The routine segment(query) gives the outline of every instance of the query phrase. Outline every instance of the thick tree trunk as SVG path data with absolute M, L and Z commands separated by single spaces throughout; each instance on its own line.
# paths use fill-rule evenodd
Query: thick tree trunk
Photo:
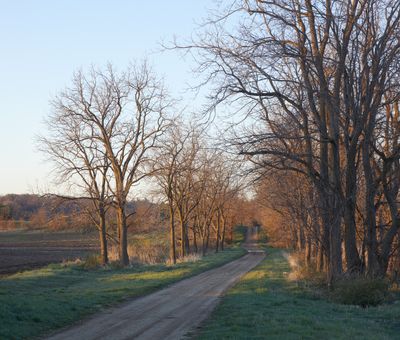
M 340 165 L 339 142 L 340 144 L 339 135 L 339 128 L 338 117 L 336 108 L 332 108 L 328 114 L 329 122 L 328 126 L 329 128 L 330 141 L 329 146 L 329 155 L 330 185 L 332 193 L 330 196 L 331 202 L 329 205 L 330 211 L 331 228 L 330 229 L 330 273 L 331 281 L 335 280 L 341 276 L 343 271 L 342 256 L 341 222 L 342 220 L 342 205 L 341 174 Z
M 367 272 L 368 276 L 373 277 L 377 276 L 379 272 L 379 264 L 377 256 L 376 222 L 375 196 L 376 192 L 374 182 L 374 178 L 370 161 L 370 149 L 369 145 L 370 141 L 368 133 L 363 141 L 362 156 L 363 166 L 366 184 L 365 201 L 365 217 L 366 239 L 367 261 Z
M 356 238 L 356 223 L 355 219 L 356 205 L 357 185 L 356 168 L 355 160 L 357 151 L 356 147 L 356 143 L 352 141 L 347 154 L 345 199 L 344 210 L 344 237 L 345 253 L 347 272 L 356 274 L 360 274 L 362 269 L 360 256 L 357 249 Z
M 129 264 L 129 258 L 127 250 L 128 245 L 127 238 L 127 224 L 125 211 L 125 207 L 118 206 L 117 209 L 117 219 L 119 235 L 119 257 L 120 263 L 124 266 L 130 265 Z

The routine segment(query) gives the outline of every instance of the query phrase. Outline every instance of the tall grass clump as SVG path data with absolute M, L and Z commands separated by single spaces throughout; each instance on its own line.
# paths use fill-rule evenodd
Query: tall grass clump
M 370 278 L 362 276 L 354 277 L 345 277 L 337 281 L 329 288 L 326 283 L 325 273 L 321 272 L 317 272 L 312 264 L 307 265 L 301 253 L 286 253 L 285 251 L 284 255 L 290 266 L 291 270 L 287 277 L 289 281 L 296 281 L 298 285 L 307 288 L 311 288 L 312 294 L 334 302 L 346 305 L 357 305 L 364 308 L 368 307 L 377 306 L 387 301 L 389 294 L 389 289 L 390 285 L 388 281 L 384 279 L 374 278 Z
M 84 269 L 89 270 L 96 269 L 102 266 L 101 257 L 97 254 L 89 254 L 81 264 Z
M 191 263 L 196 262 L 202 259 L 202 255 L 198 253 L 190 253 L 183 257 L 180 257 L 176 259 L 176 263 Z M 166 261 L 166 264 L 169 266 L 174 265 L 174 264 L 169 257 Z
M 313 263 L 307 264 L 304 257 L 301 253 L 294 252 L 290 253 L 286 252 L 283 252 L 283 256 L 285 257 L 288 262 L 290 266 L 290 272 L 288 276 L 289 281 L 300 281 L 306 286 L 320 286 L 324 285 L 325 281 L 325 274 L 317 271 Z
M 387 280 L 378 278 L 356 277 L 339 280 L 335 283 L 331 295 L 333 301 L 343 304 L 350 305 L 358 305 L 364 308 L 373 306 L 377 306 L 385 302 L 389 295 L 389 284 Z
M 168 260 L 169 252 L 168 245 L 165 244 L 165 242 L 155 240 L 147 239 L 143 239 L 133 242 L 128 245 L 128 250 L 129 258 L 131 263 L 150 264 L 155 264 L 164 263 Z M 117 246 L 111 246 L 109 250 L 109 258 L 111 262 L 116 261 L 119 259 Z

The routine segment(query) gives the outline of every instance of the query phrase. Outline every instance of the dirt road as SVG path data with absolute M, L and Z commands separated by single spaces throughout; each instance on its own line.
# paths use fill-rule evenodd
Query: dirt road
M 57 340 L 66 339 L 114 339 L 147 339 L 151 340 L 162 339 L 181 339 L 185 334 L 194 329 L 205 319 L 216 305 L 221 294 L 225 291 L 243 275 L 257 265 L 265 256 L 263 252 L 259 251 L 253 243 L 254 233 L 249 233 L 247 244 L 248 254 L 239 259 L 222 266 L 174 284 L 167 288 L 146 296 L 134 300 L 124 305 L 99 314 L 94 317 L 53 336 L 47 339 Z

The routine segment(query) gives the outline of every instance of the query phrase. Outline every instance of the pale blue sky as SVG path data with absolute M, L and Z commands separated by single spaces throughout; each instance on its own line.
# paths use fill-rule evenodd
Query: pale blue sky
M 173 35 L 180 37 L 189 37 L 200 21 L 207 16 L 207 11 L 218 7 L 214 0 L 113 0 L 34 0 L 0 0 L 0 146 L 0 194 L 32 192 L 38 186 L 42 188 L 47 185 L 50 166 L 43 162 L 43 156 L 35 150 L 34 136 L 43 132 L 43 121 L 50 109 L 48 104 L 51 97 L 68 84 L 74 70 L 87 67 L 92 64 L 103 66 L 109 61 L 121 68 L 125 67 L 130 61 L 143 58 L 146 54 L 159 49 L 159 41 L 172 39 Z M 152 54 L 150 59 L 156 71 L 165 77 L 166 83 L 175 95 L 181 95 L 191 77 L 189 61 L 184 62 L 176 52 Z

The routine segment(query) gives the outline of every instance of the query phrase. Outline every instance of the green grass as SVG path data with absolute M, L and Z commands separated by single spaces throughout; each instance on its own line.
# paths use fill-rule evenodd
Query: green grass
M 400 339 L 400 301 L 390 304 L 364 309 L 357 306 L 342 305 L 333 303 L 318 297 L 295 282 L 289 282 L 286 278 L 286 273 L 290 271 L 289 265 L 279 249 L 268 249 L 265 260 L 241 279 L 238 284 L 228 291 L 222 302 L 203 326 L 198 338 L 203 339 L 346 339 Z
M 0 339 L 22 339 L 36 337 L 50 331 L 72 323 L 107 306 L 113 305 L 124 300 L 151 292 L 174 282 L 212 268 L 219 266 L 243 255 L 245 251 L 239 247 L 215 254 L 209 255 L 196 262 L 181 263 L 175 266 L 157 265 L 137 266 L 133 268 L 121 269 L 100 269 L 88 271 L 77 265 L 51 265 L 45 268 L 19 273 L 0 279 Z

